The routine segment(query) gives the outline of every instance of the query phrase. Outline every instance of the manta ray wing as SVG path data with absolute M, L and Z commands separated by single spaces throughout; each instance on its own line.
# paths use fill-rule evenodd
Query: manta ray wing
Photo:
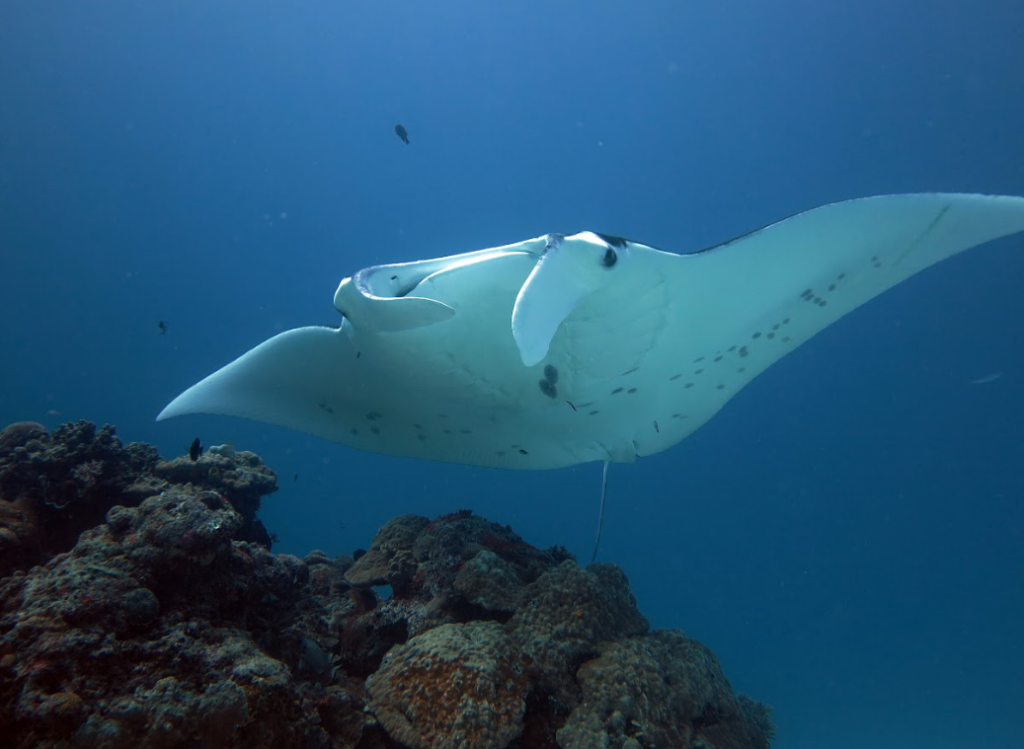
M 1024 230 L 1024 198 L 968 195 L 928 194 L 872 197 L 828 205 L 795 216 L 716 247 L 690 255 L 675 255 L 640 247 L 647 277 L 661 280 L 657 288 L 649 280 L 646 298 L 635 290 L 619 295 L 614 284 L 600 291 L 590 306 L 617 310 L 622 319 L 616 337 L 636 348 L 638 340 L 648 339 L 645 353 L 630 360 L 630 374 L 600 382 L 605 394 L 634 392 L 627 405 L 632 431 L 628 436 L 641 457 L 669 448 L 707 422 L 754 376 L 837 320 L 889 288 L 933 264 L 979 244 Z M 612 325 L 606 319 L 591 331 L 569 318 L 563 345 L 576 348 L 576 359 L 585 360 L 608 348 L 602 332 Z M 589 398 L 601 409 L 615 400 L 606 396 Z M 626 409 L 616 409 L 611 416 L 621 425 Z

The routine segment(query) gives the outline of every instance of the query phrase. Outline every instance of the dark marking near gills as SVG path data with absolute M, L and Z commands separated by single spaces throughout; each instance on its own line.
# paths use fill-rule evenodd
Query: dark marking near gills
M 624 249 L 629 244 L 629 240 L 618 236 L 597 232 L 593 233 L 603 240 L 607 244 L 612 247 L 619 249 Z

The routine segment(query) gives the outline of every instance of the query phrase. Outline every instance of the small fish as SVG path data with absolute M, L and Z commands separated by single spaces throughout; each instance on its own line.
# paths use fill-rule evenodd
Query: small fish
M 167 323 L 162 320 L 158 322 L 158 328 L 160 332 L 160 335 L 166 335 L 168 328 Z
M 295 473 L 293 479 L 293 483 L 298 481 L 299 477 L 299 473 Z
M 202 455 L 203 451 L 202 443 L 198 437 L 196 437 L 191 444 L 188 453 L 190 458 L 194 463 Z
M 328 674 L 331 669 L 331 659 L 328 653 L 322 648 L 318 642 L 307 636 L 303 636 L 300 640 L 301 652 L 299 662 L 299 670 L 311 672 L 315 678 L 319 678 Z
M 47 415 L 55 417 L 58 417 L 62 415 L 60 411 L 55 409 L 50 409 L 52 410 L 47 411 Z
M 410 142 L 406 128 L 401 124 L 395 124 L 395 131 L 399 138 L 407 144 Z
M 1003 376 L 1003 372 L 995 372 L 986 376 L 970 381 L 969 385 L 982 385 L 994 382 Z

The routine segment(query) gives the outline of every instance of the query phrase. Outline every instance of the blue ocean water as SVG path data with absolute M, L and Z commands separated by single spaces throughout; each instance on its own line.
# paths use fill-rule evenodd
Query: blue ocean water
M 277 331 L 308 324 L 338 324 L 331 300 L 339 279 L 369 264 L 433 257 L 589 227 L 680 252 L 708 246 L 820 203 L 879 193 L 945 190 L 1024 194 L 1024 5 L 1010 0 L 703 2 L 344 2 L 22 3 L 0 2 L 0 420 L 113 422 L 124 439 L 152 441 L 166 455 L 182 454 L 195 435 L 259 452 L 282 480 L 262 512 L 282 551 L 343 553 L 368 544 L 379 524 L 400 513 L 436 514 L 464 507 L 514 528 L 536 546 L 563 544 L 587 560 L 595 532 L 600 465 L 543 473 L 509 473 L 362 454 L 300 434 L 227 418 L 193 417 L 156 424 L 153 417 L 178 392 Z M 613 469 L 602 558 L 626 569 L 642 610 L 657 627 L 680 627 L 715 650 L 735 688 L 775 706 L 780 749 L 917 747 L 1010 749 L 1024 746 L 1024 544 L 1024 346 L 1024 238 L 1016 237 L 967 253 L 915 277 L 844 319 L 763 374 L 696 435 L 665 453 Z M 410 146 L 395 137 L 394 123 L 407 126 Z

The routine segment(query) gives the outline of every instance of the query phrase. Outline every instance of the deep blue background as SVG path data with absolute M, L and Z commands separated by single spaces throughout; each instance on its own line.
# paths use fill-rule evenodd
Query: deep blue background
M 668 249 L 695 250 L 821 203 L 875 193 L 950 190 L 1024 194 L 1024 6 L 1016 0 L 968 0 L 716 2 L 336 2 L 28 3 L 0 0 L 0 420 L 115 422 L 123 439 L 153 441 L 165 455 L 180 454 L 195 435 L 259 452 L 283 479 L 263 512 L 283 551 L 340 553 L 368 544 L 379 524 L 404 511 L 430 515 L 466 507 L 513 527 L 538 547 L 560 543 L 588 559 L 595 525 L 600 466 L 522 475 L 367 455 L 280 429 L 222 418 L 189 418 L 156 425 L 152 418 L 176 393 L 270 335 L 293 326 L 339 322 L 330 302 L 339 279 L 367 265 L 474 250 L 555 231 L 600 230 Z M 734 686 L 775 706 L 781 749 L 908 747 L 1018 749 L 1024 744 L 1024 506 L 1024 347 L 1024 238 L 1015 237 L 943 263 L 855 312 L 764 374 L 696 435 L 667 453 L 614 469 L 602 559 L 623 565 L 652 624 L 683 629 L 716 650 Z M 399 120 L 409 129 L 410 147 L 392 132 Z M 1004 376 L 984 386 L 968 383 L 997 371 Z

